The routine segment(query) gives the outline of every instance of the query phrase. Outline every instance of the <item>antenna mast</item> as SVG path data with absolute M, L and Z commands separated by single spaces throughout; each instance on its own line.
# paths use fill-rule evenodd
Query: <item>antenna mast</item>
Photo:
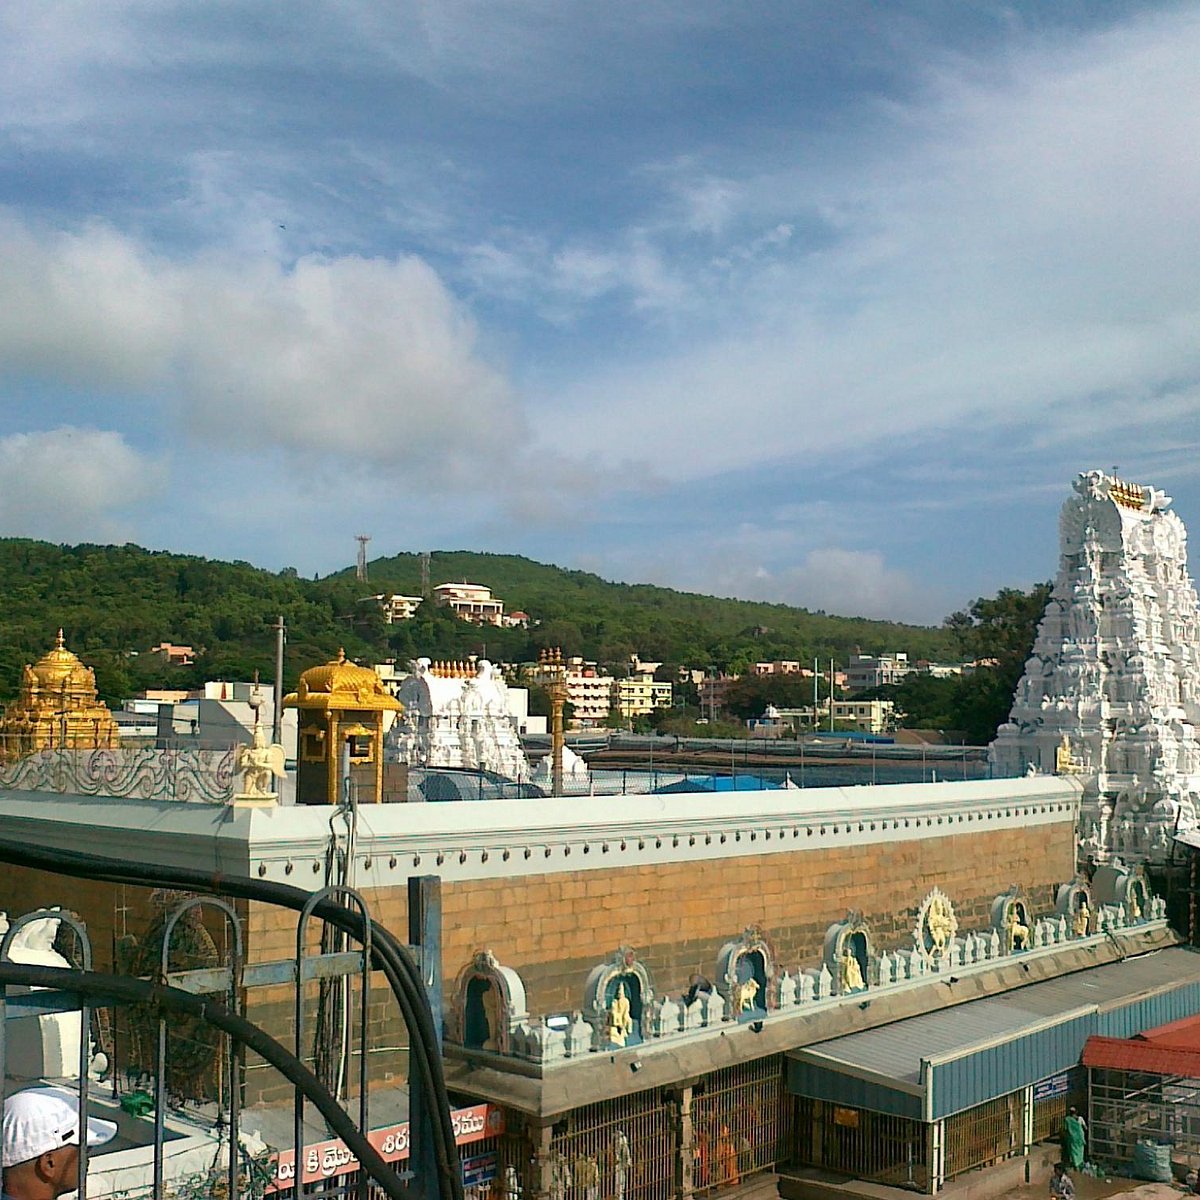
M 359 534 L 354 536 L 358 546 L 356 577 L 358 581 L 364 583 L 368 582 L 367 553 L 367 545 L 371 539 L 370 535 Z
M 431 594 L 430 573 L 431 552 L 425 551 L 420 553 L 419 557 L 421 574 L 421 592 L 422 598 L 428 599 Z

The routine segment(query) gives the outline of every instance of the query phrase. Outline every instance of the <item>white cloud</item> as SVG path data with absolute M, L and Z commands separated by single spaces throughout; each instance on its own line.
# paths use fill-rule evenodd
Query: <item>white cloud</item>
M 73 233 L 45 232 L 10 217 L 0 223 L 0 372 L 123 392 L 162 421 L 164 406 L 184 428 L 217 444 L 269 447 L 414 470 L 421 479 L 472 480 L 479 462 L 493 475 L 496 456 L 515 450 L 522 436 L 522 415 L 504 378 L 477 353 L 475 324 L 428 265 L 418 258 L 304 257 L 288 268 L 262 255 L 256 262 L 211 255 L 187 260 L 163 258 L 106 225 L 93 223 Z
M 85 428 L 64 427 L 44 432 L 15 434 L 0 438 L 0 536 L 23 536 L 62 541 L 118 541 L 128 536 L 129 521 L 137 506 L 162 491 L 166 477 L 163 464 L 136 451 L 119 433 Z
M 799 455 L 825 456 L 926 431 L 956 431 L 965 445 L 979 428 L 1034 423 L 1052 432 L 1078 435 L 1080 415 L 1098 396 L 1152 420 L 1154 396 L 1170 386 L 1182 397 L 1200 373 L 1200 306 L 1194 287 L 1200 264 L 1192 217 L 1200 203 L 1200 110 L 1179 100 L 1193 90 L 1194 63 L 1200 55 L 1200 15 L 1179 9 L 1062 46 L 1025 47 L 987 73 L 961 60 L 938 68 L 917 101 L 883 109 L 852 157 L 750 168 L 741 188 L 722 192 L 723 203 L 745 196 L 742 214 L 722 211 L 722 223 L 738 229 L 751 217 L 770 229 L 820 213 L 830 235 L 807 247 L 797 236 L 735 290 L 710 287 L 709 258 L 660 248 L 663 272 L 693 299 L 708 297 L 692 336 L 665 337 L 661 348 L 560 389 L 543 430 L 557 441 L 587 436 L 600 456 L 627 453 L 629 445 L 676 447 L 665 466 L 677 480 Z M 1178 417 L 1195 429 L 1200 404 L 1190 403 Z

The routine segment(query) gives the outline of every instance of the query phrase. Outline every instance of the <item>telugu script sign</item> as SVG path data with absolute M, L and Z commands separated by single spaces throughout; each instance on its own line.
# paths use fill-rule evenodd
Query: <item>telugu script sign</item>
M 302 1183 L 306 1184 L 353 1172 L 358 1169 L 358 1159 L 340 1139 L 331 1139 L 304 1147 Z M 452 1118 L 456 1144 L 460 1146 L 471 1144 L 501 1134 L 504 1128 L 504 1115 L 502 1110 L 487 1103 L 453 1111 Z M 370 1132 L 367 1139 L 386 1161 L 395 1162 L 408 1157 L 410 1146 L 410 1127 L 408 1121 Z M 273 1162 L 275 1173 L 269 1192 L 295 1187 L 295 1150 L 286 1150 L 275 1156 Z

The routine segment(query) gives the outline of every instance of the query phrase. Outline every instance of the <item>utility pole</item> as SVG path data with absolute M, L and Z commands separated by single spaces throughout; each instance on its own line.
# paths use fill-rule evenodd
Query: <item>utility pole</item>
M 276 635 L 275 658 L 274 697 L 272 731 L 272 744 L 281 744 L 284 654 L 286 630 L 283 616 L 281 613 L 272 627 Z
M 829 692 L 829 731 L 833 733 L 834 727 L 834 686 L 835 664 L 834 659 L 831 657 L 829 669 L 830 673 Z

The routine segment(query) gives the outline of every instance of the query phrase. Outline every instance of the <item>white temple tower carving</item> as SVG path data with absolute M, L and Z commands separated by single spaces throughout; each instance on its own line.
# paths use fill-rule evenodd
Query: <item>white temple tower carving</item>
M 1187 570 L 1185 529 L 1165 493 L 1094 471 L 1079 476 L 1060 516 L 1061 559 L 1058 574 L 1007 723 L 1001 726 L 989 751 L 994 776 L 1012 776 L 1031 772 L 1080 774 L 1085 781 L 1080 853 L 1103 860 L 1116 853 L 1128 861 L 1165 858 L 1173 831 L 1195 825 L 1200 789 L 1200 640 L 1196 590 Z

